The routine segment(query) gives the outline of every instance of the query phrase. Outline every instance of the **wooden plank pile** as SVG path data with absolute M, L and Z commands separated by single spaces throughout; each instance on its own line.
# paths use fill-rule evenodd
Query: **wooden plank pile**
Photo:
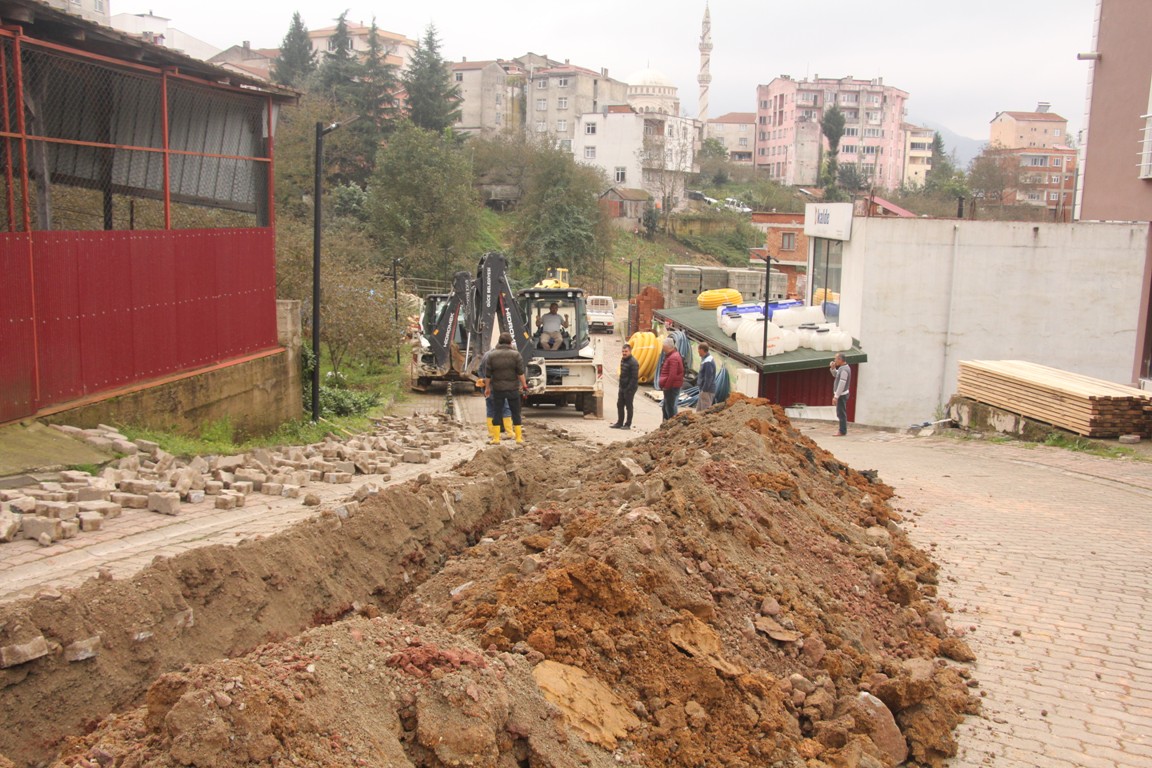
M 1065 429 L 1087 437 L 1115 437 L 1126 433 L 1152 437 L 1152 393 L 1129 387 L 1024 361 L 961 361 L 959 365 L 958 395 L 965 397 Z

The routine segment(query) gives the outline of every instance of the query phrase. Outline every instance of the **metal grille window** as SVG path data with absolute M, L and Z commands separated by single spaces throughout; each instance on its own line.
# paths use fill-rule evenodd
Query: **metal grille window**
M 264 226 L 270 224 L 270 128 L 275 123 L 276 108 L 266 94 L 202 82 L 190 77 L 142 66 L 121 65 L 6 37 L 0 39 L 0 84 L 3 90 L 0 122 L 0 192 L 7 205 L 6 231 L 38 230 L 147 229 Z

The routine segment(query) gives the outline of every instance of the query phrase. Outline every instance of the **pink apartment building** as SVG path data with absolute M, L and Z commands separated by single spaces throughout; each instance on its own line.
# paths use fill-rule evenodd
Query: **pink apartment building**
M 876 188 L 895 189 L 902 184 L 904 173 L 905 137 L 903 131 L 908 93 L 883 83 L 882 78 L 859 80 L 851 77 L 799 79 L 781 76 L 757 88 L 756 139 L 755 166 L 765 171 L 769 177 L 787 185 L 815 185 L 818 180 L 820 167 L 827 145 L 820 128 L 820 120 L 825 110 L 836 103 L 845 116 L 845 131 L 840 146 L 839 164 L 855 164 Z

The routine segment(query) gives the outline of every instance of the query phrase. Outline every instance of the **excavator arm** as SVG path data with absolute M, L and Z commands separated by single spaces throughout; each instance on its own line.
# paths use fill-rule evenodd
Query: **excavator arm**
M 481 356 L 489 349 L 496 329 L 512 334 L 513 343 L 527 363 L 532 357 L 532 342 L 530 329 L 521 309 L 515 300 L 508 277 L 506 256 L 498 252 L 490 252 L 481 257 L 474 285 L 474 321 L 471 325 L 478 337 L 476 355 Z
M 437 318 L 430 334 L 426 337 L 438 367 L 448 369 L 452 358 L 452 345 L 457 337 L 457 330 L 461 322 L 466 319 L 465 309 L 469 302 L 470 286 L 470 274 L 462 270 L 454 275 L 452 292 Z

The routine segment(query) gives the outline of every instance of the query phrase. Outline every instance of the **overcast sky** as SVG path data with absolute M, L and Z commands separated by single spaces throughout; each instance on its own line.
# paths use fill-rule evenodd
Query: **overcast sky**
M 1096 0 L 966 0 L 946 3 L 939 0 L 711 0 L 712 38 L 710 118 L 732 111 L 755 111 L 755 87 L 779 75 L 874 78 L 909 92 L 908 118 L 942 124 L 962 135 L 986 141 L 989 121 L 1001 110 L 1031 111 L 1040 100 L 1069 120 L 1072 136 L 1082 123 L 1088 68 L 1075 54 L 1090 49 Z M 593 69 L 608 68 L 610 77 L 626 80 L 630 73 L 649 67 L 661 71 L 678 86 L 684 112 L 697 116 L 700 30 L 705 4 L 702 0 L 643 1 L 601 0 L 507 4 L 459 0 L 372 4 L 359 0 L 290 0 L 286 3 L 216 0 L 113 0 L 112 13 L 152 13 L 171 19 L 171 26 L 223 49 L 247 39 L 256 47 L 278 47 L 297 9 L 310 30 L 328 26 L 346 8 L 349 21 L 369 23 L 374 14 L 380 28 L 418 39 L 430 22 L 436 24 L 444 56 L 450 60 L 509 58 L 531 51 Z

